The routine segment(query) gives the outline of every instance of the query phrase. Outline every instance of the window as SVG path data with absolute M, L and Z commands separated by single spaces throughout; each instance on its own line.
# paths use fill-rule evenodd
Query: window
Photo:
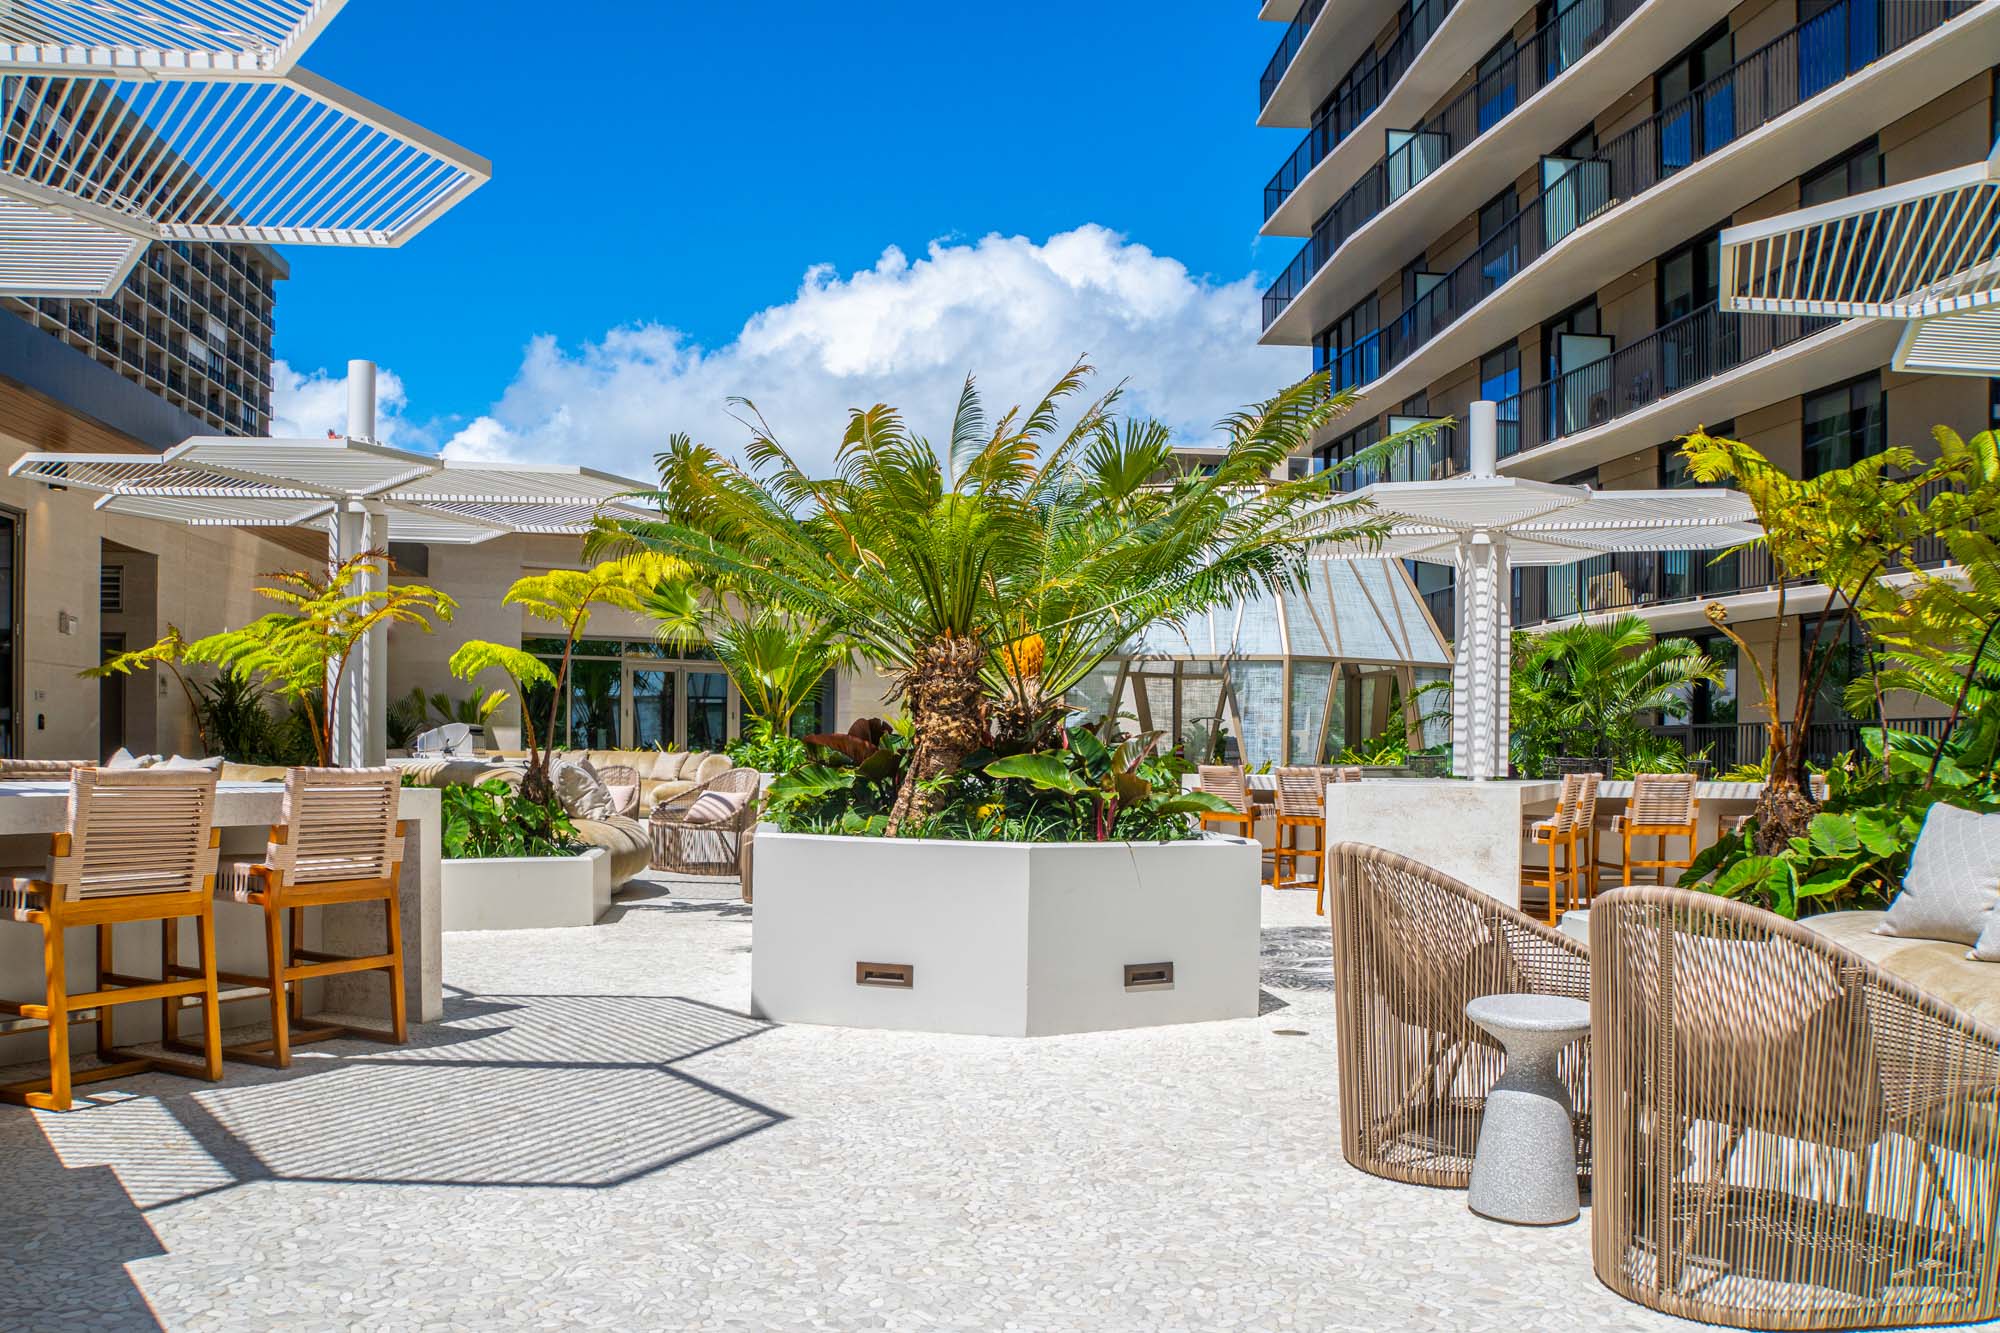
M 1734 61 L 1733 37 L 1725 23 L 1711 30 L 1655 75 L 1655 107 L 1660 116 L 1658 131 L 1662 172 L 1674 172 L 1733 140 L 1735 131 L 1733 81 L 1722 79 Z
M 1479 398 L 1496 402 L 1498 408 L 1496 425 L 1498 458 L 1510 457 L 1520 451 L 1520 400 L 1518 396 L 1521 388 L 1520 352 L 1517 344 L 1509 344 L 1481 356 L 1479 372 L 1480 378 Z
M 1883 183 L 1883 162 L 1877 141 L 1872 137 L 1839 157 L 1800 177 L 1800 204 L 1806 206 L 1827 203 L 1881 187 Z
M 1805 396 L 1803 403 L 1803 440 L 1804 474 L 1808 478 L 1848 466 L 1859 459 L 1879 453 L 1886 447 L 1886 419 L 1878 372 Z
M 1516 47 L 1511 35 L 1494 47 L 1479 63 L 1475 72 L 1477 91 L 1477 134 L 1483 134 L 1513 110 L 1518 101 Z
M 1658 324 L 1664 326 L 1701 309 L 1713 307 L 1718 300 L 1719 231 L 1712 231 L 1686 243 L 1662 256 L 1659 260 L 1656 315 Z
M 1519 212 L 1518 196 L 1511 186 L 1497 195 L 1478 211 L 1479 250 L 1486 287 L 1489 291 L 1505 282 L 1515 271 L 1518 242 L 1518 232 L 1511 227 Z
M 1331 371 L 1331 386 L 1335 391 L 1368 383 L 1380 374 L 1379 309 L 1378 297 L 1370 294 L 1315 337 L 1315 370 Z

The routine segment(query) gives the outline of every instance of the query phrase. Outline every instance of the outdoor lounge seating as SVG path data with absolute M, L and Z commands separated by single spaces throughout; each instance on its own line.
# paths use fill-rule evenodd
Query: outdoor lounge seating
M 685 792 L 655 807 L 651 817 L 651 867 L 676 875 L 740 877 L 744 899 L 749 901 L 752 890 L 749 868 L 752 842 L 758 815 L 761 775 L 753 769 L 730 768 L 697 790 Z
M 1316 914 L 1324 915 L 1324 862 L 1326 837 L 1324 811 L 1325 770 L 1314 767 L 1280 767 L 1275 770 L 1276 827 L 1271 884 L 1274 889 L 1310 885 L 1317 889 Z M 1315 872 L 1310 882 L 1297 878 L 1299 861 L 1310 861 Z M 1313 835 L 1310 848 L 1301 847 L 1301 834 L 1309 831 Z
M 397 904 L 404 828 L 397 818 L 400 778 L 395 768 L 374 769 L 293 769 L 287 774 L 282 823 L 271 826 L 263 858 L 226 858 L 216 885 L 218 897 L 261 908 L 265 919 L 266 969 L 262 975 L 220 971 L 220 980 L 264 991 L 270 1010 L 271 1036 L 225 1048 L 228 1056 L 287 1069 L 292 1046 L 343 1035 L 403 1043 L 407 1040 L 400 913 Z M 390 1027 L 387 1031 L 323 1022 L 294 1032 L 293 1025 L 303 1021 L 300 981 L 372 971 L 385 973 L 389 988 Z M 378 954 L 345 957 L 303 947 L 303 913 L 307 908 L 380 901 L 385 919 L 385 950 Z M 181 975 L 169 934 L 163 963 L 168 975 Z
M 1594 819 L 1597 782 L 1601 780 L 1596 774 L 1572 774 L 1564 776 L 1555 812 L 1549 818 L 1528 820 L 1525 831 L 1531 843 L 1546 852 L 1546 863 L 1537 869 L 1539 880 L 1523 885 L 1523 889 L 1535 888 L 1546 907 L 1548 925 L 1556 926 L 1565 907 L 1574 907 L 1583 894 L 1580 885 L 1586 874 L 1586 861 L 1589 855 L 1589 836 L 1585 818 Z
M 1330 848 L 1329 872 L 1343 1153 L 1350 1164 L 1374 1175 L 1413 1183 L 1464 1188 L 1469 1182 L 1485 1099 L 1504 1069 L 1500 1044 L 1466 1017 L 1465 1003 L 1480 996 L 1513 993 L 1556 995 L 1587 1001 L 1590 994 L 1589 960 L 1583 946 L 1484 893 L 1405 857 L 1348 841 Z M 1590 1173 L 1586 1044 L 1560 1056 L 1560 1076 L 1580 1119 L 1577 1128 L 1579 1173 Z
M 1248 789 L 1245 771 L 1241 766 L 1213 765 L 1199 765 L 1197 771 L 1198 789 L 1228 802 L 1234 809 L 1229 812 L 1201 812 L 1199 819 L 1202 829 L 1221 828 L 1247 838 L 1254 836 L 1255 812 Z
M 1869 1327 L 1988 1320 L 2000 1314 L 2000 1249 L 1996 1249 L 1996 1189 L 2000 1189 L 2000 1030 L 1907 983 L 1813 929 L 1730 899 L 1673 889 L 1644 887 L 1607 893 L 1592 910 L 1592 1120 L 1596 1142 L 1592 1244 L 1597 1275 L 1620 1295 L 1665 1313 L 1741 1327 L 1780 1329 Z
M 69 829 L 51 835 L 48 862 L 38 873 L 14 872 L 0 885 L 0 921 L 39 926 L 44 938 L 44 1000 L 39 1004 L 0 1000 L 0 1011 L 47 1023 L 49 1076 L 0 1087 L 0 1098 L 44 1110 L 68 1110 L 73 1085 L 157 1070 L 216 1081 L 222 1072 L 213 909 L 220 834 L 212 824 L 217 780 L 209 771 L 103 771 L 85 767 L 70 773 Z M 200 1064 L 120 1051 L 115 1040 L 114 1009 L 119 1005 L 157 1000 L 171 1022 L 186 998 L 202 1007 L 204 1038 Z M 200 967 L 154 979 L 114 971 L 111 930 L 121 923 L 156 922 L 171 941 L 175 923 L 184 917 L 197 923 Z M 69 993 L 64 934 L 71 927 L 95 927 L 95 987 L 84 994 Z M 99 1064 L 82 1071 L 72 1070 L 69 1027 L 95 1018 Z

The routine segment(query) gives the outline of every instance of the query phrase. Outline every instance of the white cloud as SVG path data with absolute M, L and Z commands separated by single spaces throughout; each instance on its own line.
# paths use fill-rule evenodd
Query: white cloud
M 1206 439 L 1223 413 L 1272 393 L 1307 368 L 1301 350 L 1257 347 L 1259 286 L 1254 275 L 1223 284 L 1189 274 L 1184 265 L 1091 224 L 1038 242 L 992 234 L 974 243 L 935 243 L 915 262 L 891 246 L 873 267 L 843 277 L 826 265 L 808 270 L 794 300 L 753 315 L 732 343 L 708 350 L 663 323 L 623 327 L 573 349 L 544 334 L 531 341 L 514 379 L 497 403 L 450 434 L 442 447 L 447 456 L 584 463 L 642 477 L 651 476 L 651 457 L 676 430 L 732 453 L 744 443 L 745 429 L 729 415 L 729 397 L 753 398 L 782 441 L 810 464 L 829 459 L 849 408 L 884 401 L 901 408 L 916 429 L 942 440 L 964 375 L 976 373 L 990 413 L 1037 396 L 1080 353 L 1100 368 L 1100 387 L 1128 378 L 1127 410 L 1161 417 L 1186 440 Z M 274 394 L 281 419 L 311 425 L 344 412 L 343 380 L 285 373 Z M 413 426 L 385 409 L 384 426 L 410 436 Z M 402 384 L 383 372 L 384 407 L 393 382 L 400 406 Z

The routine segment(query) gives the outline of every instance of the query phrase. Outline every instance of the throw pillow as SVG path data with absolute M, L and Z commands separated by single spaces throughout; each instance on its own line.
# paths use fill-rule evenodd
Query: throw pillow
M 137 756 L 121 745 L 101 766 L 107 769 L 141 769 L 153 766 L 160 762 L 160 756 L 154 755 Z
M 1902 891 L 1896 897 L 1877 933 L 1899 937 L 1944 940 L 1974 946 L 1971 957 L 2000 962 L 2000 923 L 1995 923 L 1995 903 L 2000 900 L 2000 813 L 1984 815 L 1939 803 L 1931 807 L 1915 847 Z
M 551 778 L 558 799 L 567 813 L 574 818 L 603 819 L 614 813 L 610 791 L 586 757 L 556 759 L 551 771 Z
M 607 784 L 607 789 L 610 794 L 615 812 L 621 814 L 630 814 L 637 810 L 640 794 L 640 786 L 635 784 Z
M 710 754 L 703 757 L 698 767 L 690 771 L 684 768 L 682 776 L 690 778 L 699 785 L 705 784 L 734 767 L 733 761 L 725 754 Z
M 683 751 L 665 751 L 655 757 L 650 775 L 654 780 L 672 781 L 680 778 L 682 768 L 688 756 Z
M 697 798 L 683 818 L 685 823 L 700 825 L 718 825 L 729 821 L 741 813 L 746 803 L 746 797 L 740 794 L 724 792 L 706 792 Z
M 220 771 L 224 762 L 221 756 L 199 759 L 187 758 L 177 754 L 153 765 L 153 768 L 164 771 Z

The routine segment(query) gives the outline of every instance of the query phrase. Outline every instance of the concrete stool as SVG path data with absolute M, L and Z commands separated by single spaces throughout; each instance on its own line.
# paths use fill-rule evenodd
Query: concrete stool
M 1468 1205 L 1474 1213 L 1494 1220 L 1525 1225 L 1551 1225 L 1572 1221 L 1579 1213 L 1573 1106 L 1557 1075 L 1557 1059 L 1563 1048 L 1589 1033 L 1589 1008 L 1585 1002 L 1560 996 L 1510 994 L 1479 997 L 1466 1004 L 1466 1015 L 1506 1048 L 1506 1069 L 1487 1098 L 1468 1193 Z

